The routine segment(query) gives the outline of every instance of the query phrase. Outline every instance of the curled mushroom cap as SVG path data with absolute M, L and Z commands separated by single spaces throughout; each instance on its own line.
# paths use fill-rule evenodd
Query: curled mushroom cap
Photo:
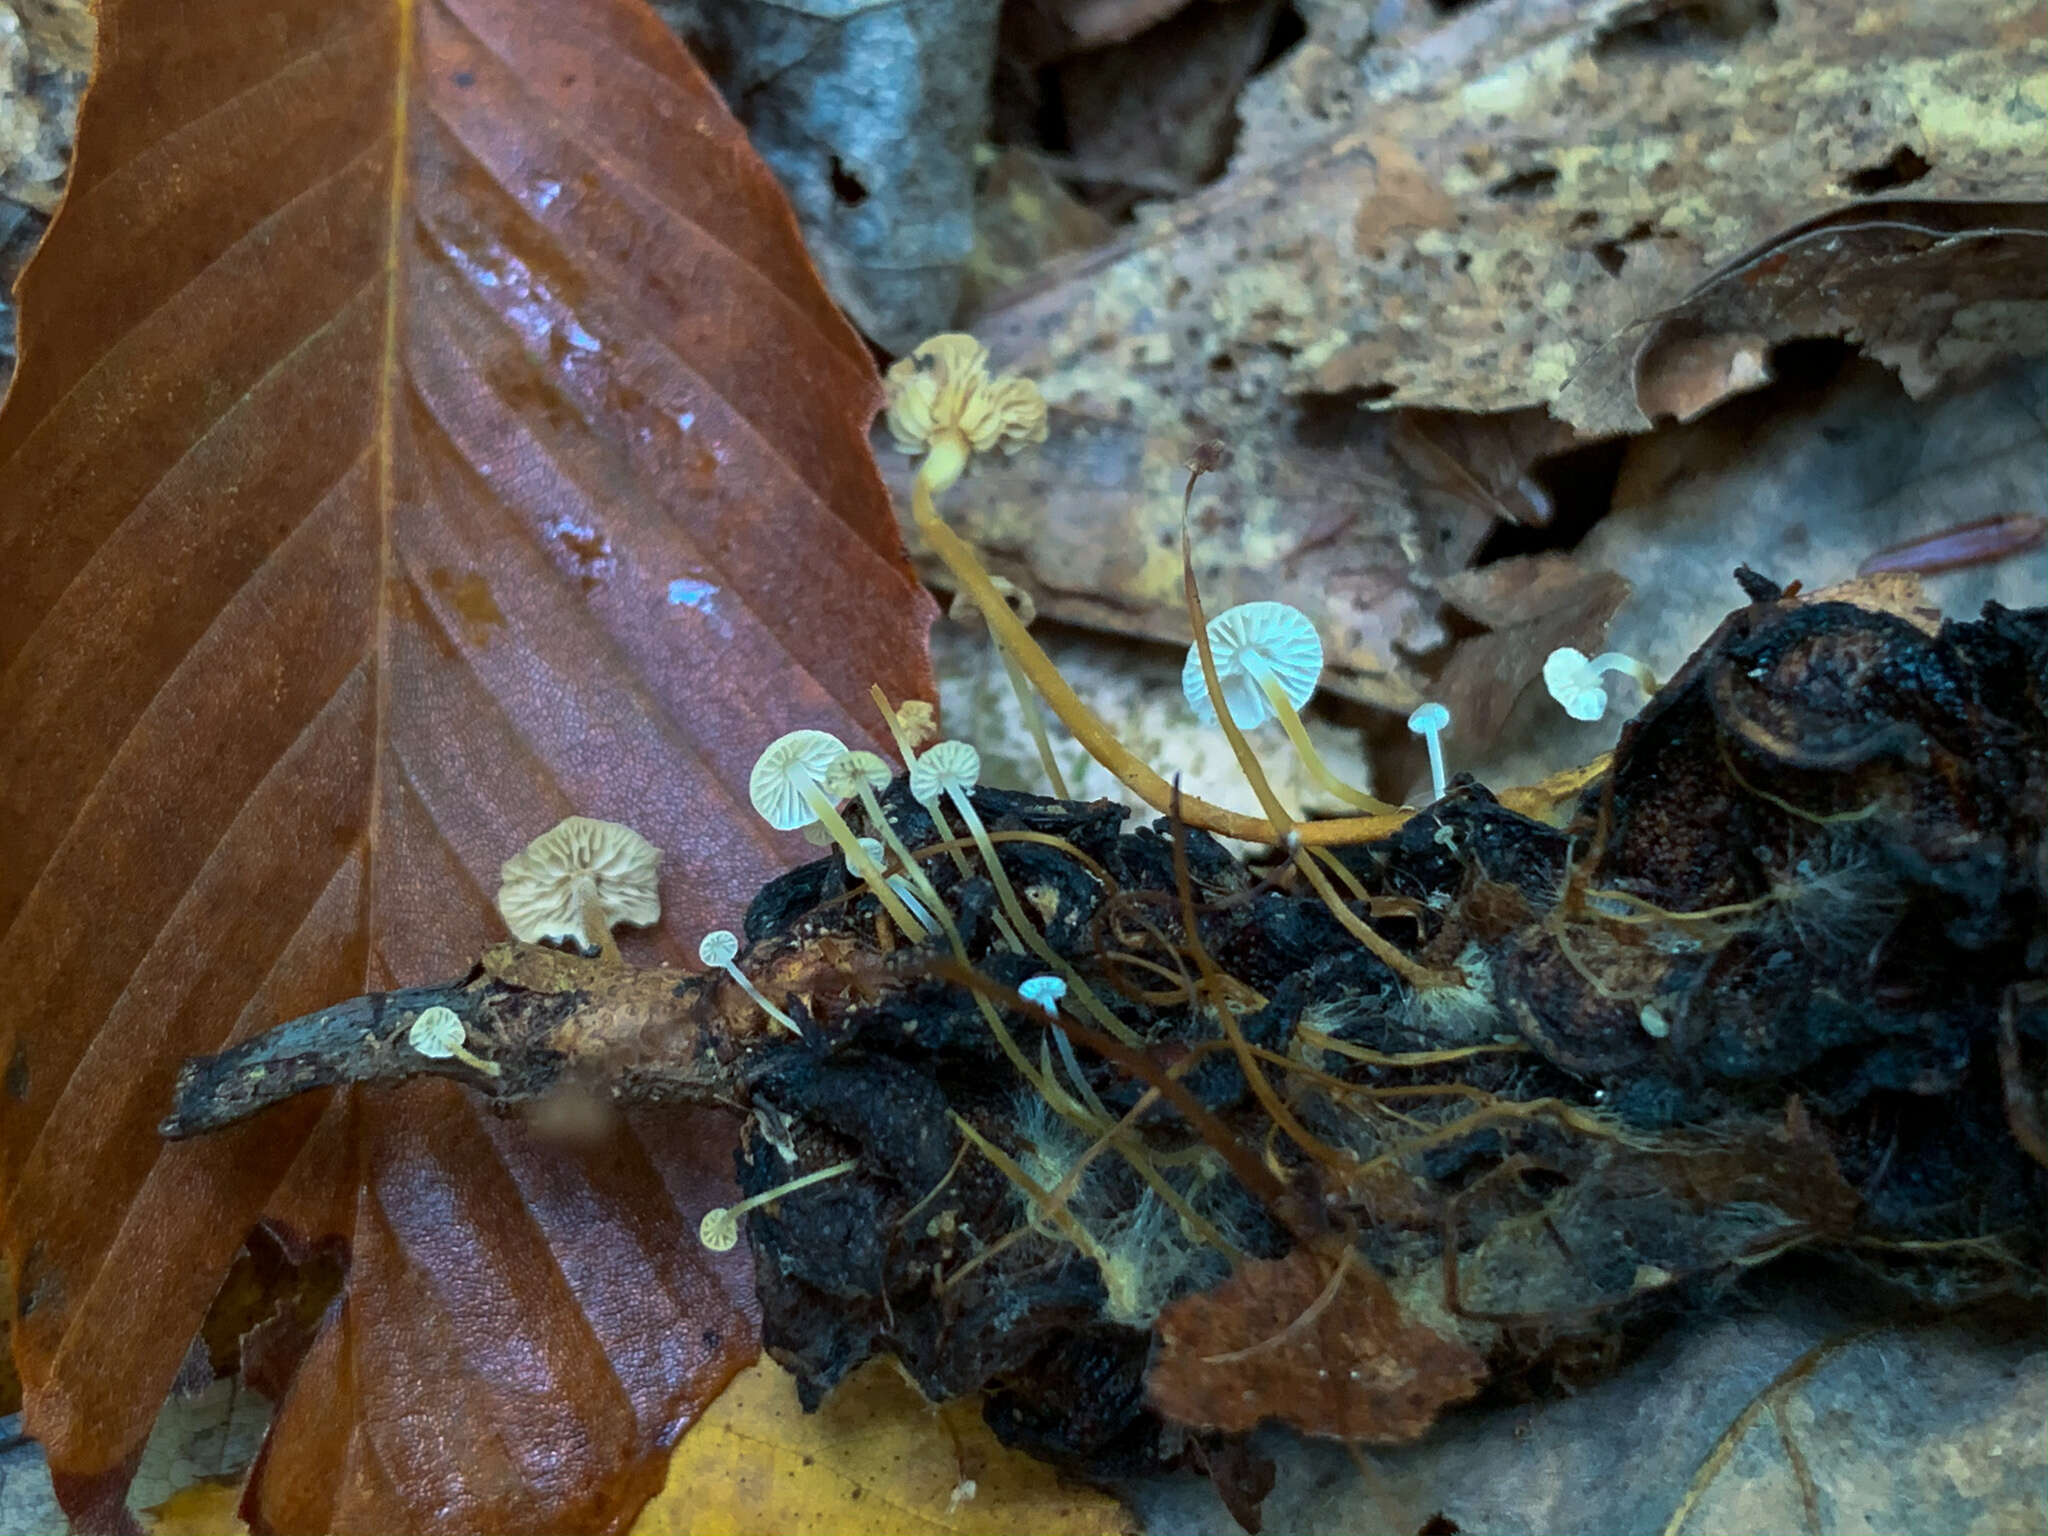
M 812 801 L 821 792 L 825 776 L 847 750 L 842 742 L 826 731 L 806 730 L 791 731 L 770 744 L 757 761 L 750 777 L 749 790 L 752 807 L 776 830 L 791 831 L 819 819 Z
M 1573 647 L 1559 647 L 1546 658 L 1542 673 L 1547 690 L 1572 719 L 1587 723 L 1602 719 L 1610 702 L 1601 678 L 1608 672 L 1622 672 L 1635 678 L 1646 695 L 1656 690 L 1656 681 L 1646 664 L 1617 651 L 1590 658 Z
M 1314 695 L 1324 660 L 1322 644 L 1311 622 L 1296 608 L 1274 601 L 1256 601 L 1229 608 L 1207 624 L 1207 633 L 1218 676 L 1233 720 L 1240 728 L 1251 729 L 1274 717 L 1275 710 L 1265 688 L 1269 678 L 1297 711 Z M 1206 686 L 1198 647 L 1191 646 L 1183 670 L 1183 691 L 1192 711 L 1206 724 L 1217 724 L 1217 715 Z
M 911 768 L 909 785 L 913 798 L 924 804 L 934 803 L 950 791 L 965 791 L 977 784 L 981 765 L 978 751 L 970 744 L 956 739 L 937 743 L 921 754 Z
M 525 942 L 560 941 L 587 943 L 617 925 L 645 926 L 659 921 L 658 872 L 660 850 L 627 826 L 586 817 L 570 817 L 539 837 L 502 866 L 497 906 L 513 936 Z
M 1571 647 L 1559 647 L 1546 658 L 1542 671 L 1546 689 L 1572 719 L 1586 722 L 1597 721 L 1604 715 L 1608 701 L 1599 673 L 1594 670 L 1589 659 L 1583 652 Z
M 946 448 L 942 466 L 933 477 L 933 489 L 941 490 L 958 478 L 969 451 L 986 452 L 999 447 L 1009 453 L 1027 444 L 1046 440 L 1046 408 L 1036 385 L 1017 375 L 989 376 L 987 348 L 965 333 L 947 333 L 930 338 L 892 366 L 885 376 L 886 421 L 899 448 L 908 455 L 923 452 Z

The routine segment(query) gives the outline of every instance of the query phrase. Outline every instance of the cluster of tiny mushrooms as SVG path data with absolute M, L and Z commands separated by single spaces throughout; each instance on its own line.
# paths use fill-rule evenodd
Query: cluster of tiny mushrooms
M 1253 818 L 1183 794 L 1123 745 L 1104 721 L 1077 697 L 1027 631 L 1030 618 L 936 513 L 934 498 L 957 482 L 974 453 L 1012 452 L 1046 437 L 1046 407 L 1035 385 L 1016 375 L 990 376 L 986 350 L 969 335 L 949 333 L 928 339 L 886 374 L 887 424 L 904 453 L 924 456 L 912 488 L 913 520 L 990 628 L 1056 794 L 1070 799 L 1033 694 L 1035 689 L 1088 754 L 1154 808 L 1215 834 L 1280 847 L 1349 932 L 1413 987 L 1455 984 L 1457 973 L 1426 970 L 1366 925 L 1331 886 L 1325 847 L 1387 835 L 1409 813 L 1343 781 L 1314 750 L 1301 718 L 1323 671 L 1323 647 L 1309 617 L 1287 604 L 1255 600 L 1205 622 L 1188 561 L 1185 593 L 1196 632 L 1181 679 L 1189 706 L 1205 724 L 1221 726 L 1264 813 Z M 751 805 L 771 827 L 830 842 L 910 943 L 942 934 L 963 967 L 968 955 L 948 908 L 886 816 L 876 793 L 894 777 L 887 761 L 820 730 L 800 728 L 767 745 L 749 777 Z M 628 826 L 571 816 L 503 865 L 497 905 L 512 935 L 521 941 L 568 943 L 618 962 L 612 928 L 658 922 L 658 849 Z M 910 795 L 927 811 L 963 873 L 968 866 L 945 810 L 955 810 L 997 894 L 1003 940 L 1048 967 L 1018 989 L 1026 1000 L 1056 1020 L 1064 1006 L 1128 1046 L 1139 1042 L 1029 920 L 970 795 L 980 776 L 980 754 L 964 740 L 936 741 L 935 711 L 920 700 L 893 706 L 877 688 L 872 694 L 909 770 Z M 1547 690 L 1574 720 L 1598 721 L 1608 708 L 1603 674 L 1625 672 L 1648 694 L 1657 684 L 1647 666 L 1617 652 L 1594 657 L 1563 647 L 1549 655 L 1542 671 Z M 1359 814 L 1297 824 L 1278 801 L 1244 734 L 1276 720 L 1314 783 Z M 425 1057 L 452 1058 L 493 1077 L 501 1068 L 471 1051 L 459 1015 L 438 1005 L 423 1010 L 409 1027 L 408 1044 Z M 745 1211 L 852 1169 L 848 1162 L 812 1172 L 703 1217 L 699 1239 L 713 1251 L 732 1249 Z M 714 929 L 699 944 L 701 963 L 724 971 L 775 1024 L 799 1036 L 802 1029 L 738 968 L 738 935 Z M 981 1013 L 1011 1064 L 1052 1103 L 1079 1106 L 1053 1075 L 1048 1054 L 1032 1062 L 987 999 L 975 994 Z M 1444 704 L 1426 701 L 1407 720 L 1427 744 L 1434 797 L 1447 787 L 1442 737 L 1452 723 Z M 1064 1030 L 1048 1030 L 1084 1100 L 1093 1100 Z M 838 809 L 856 798 L 879 838 L 855 836 Z

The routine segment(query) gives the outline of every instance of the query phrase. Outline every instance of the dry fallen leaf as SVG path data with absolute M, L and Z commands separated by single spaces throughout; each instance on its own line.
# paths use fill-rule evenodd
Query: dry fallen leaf
M 816 1415 L 802 1413 L 792 1376 L 765 1358 L 739 1376 L 693 1428 L 671 1459 L 668 1483 L 633 1526 L 634 1536 L 894 1536 L 922 1532 L 960 1536 L 1029 1532 L 1033 1536 L 1120 1536 L 1134 1529 L 1126 1510 L 1110 1495 L 1063 1483 L 1050 1467 L 996 1441 L 972 1399 L 932 1407 L 889 1362 L 874 1361 L 836 1388 Z
M 1164 1310 L 1155 1326 L 1157 1348 L 1146 1378 L 1148 1400 L 1162 1415 L 1183 1424 L 1241 1433 L 1273 1418 L 1310 1434 L 1353 1441 L 1402 1442 L 1421 1435 L 1445 1407 L 1473 1396 L 1488 1375 L 1484 1356 L 1406 1315 L 1382 1279 L 1347 1247 L 1299 1247 L 1279 1261 L 1247 1261 L 1217 1288 L 1185 1298 Z
M 2036 357 L 2048 352 L 2048 292 L 2041 275 L 2048 258 L 2048 207 L 2036 204 L 1901 202 L 1857 208 L 1811 221 L 1772 239 L 1723 267 L 1675 305 L 1628 327 L 1582 362 L 1554 401 L 1557 414 L 1591 436 L 1641 431 L 1665 414 L 1687 423 L 1728 397 L 1769 383 L 1769 347 L 1797 338 L 1843 337 L 1896 371 L 1911 396 L 1923 396 L 1945 382 L 1970 378 L 2015 352 Z
M 565 8 L 540 1 L 108 0 L 68 198 L 22 285 L 21 365 L 0 421 L 0 548 L 11 586 L 0 620 L 0 957 L 13 1002 L 0 1026 L 0 1165 L 27 1422 L 75 1519 L 113 1528 L 136 1453 L 244 1234 L 263 1213 L 300 1238 L 347 1237 L 350 1279 L 280 1408 L 246 1505 L 258 1529 L 619 1529 L 660 1480 L 667 1445 L 753 1350 L 748 1265 L 701 1255 L 694 1224 L 730 1181 L 729 1130 L 715 1119 L 631 1121 L 590 1147 L 545 1146 L 445 1086 L 307 1102 L 227 1135 L 167 1148 L 155 1132 L 178 1061 L 340 997 L 457 974 L 497 931 L 490 899 L 500 861 L 568 812 L 626 821 L 666 850 L 663 927 L 640 940 L 641 960 L 675 960 L 803 845 L 765 832 L 736 794 L 760 745 L 796 724 L 871 738 L 866 687 L 930 696 L 921 635 L 931 612 L 911 580 L 863 435 L 878 393 L 869 357 L 818 286 L 779 192 L 675 40 L 632 0 Z

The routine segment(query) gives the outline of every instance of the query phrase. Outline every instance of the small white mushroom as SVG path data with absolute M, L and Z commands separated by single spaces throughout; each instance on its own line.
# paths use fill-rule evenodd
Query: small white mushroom
M 739 949 L 738 935 L 729 930 L 712 930 L 700 941 L 699 958 L 701 963 L 724 971 L 763 1011 L 784 1028 L 802 1039 L 802 1030 L 784 1011 L 771 1002 L 737 966 L 736 959 Z
M 473 1054 L 466 1046 L 466 1027 L 458 1015 L 447 1006 L 435 1005 L 420 1011 L 409 1027 L 407 1037 L 409 1045 L 421 1055 L 433 1059 L 455 1059 L 489 1076 L 501 1076 L 501 1066 Z
M 1432 778 L 1433 800 L 1440 800 L 1446 792 L 1447 778 L 1441 735 L 1450 723 L 1450 713 L 1445 705 L 1434 701 L 1422 703 L 1408 718 L 1408 729 L 1426 739 Z
M 1542 670 L 1546 689 L 1571 718 L 1587 723 L 1602 719 L 1610 702 L 1601 678 L 1607 672 L 1621 672 L 1635 678 L 1645 695 L 1655 692 L 1658 683 L 1647 665 L 1619 652 L 1609 652 L 1591 659 L 1573 647 L 1559 647 L 1547 657 Z
M 1324 789 L 1345 802 L 1371 812 L 1388 812 L 1394 808 L 1345 782 L 1326 764 L 1311 742 L 1299 712 L 1313 696 L 1325 661 L 1322 645 L 1312 622 L 1298 609 L 1279 602 L 1257 601 L 1230 607 L 1207 624 L 1206 633 L 1226 709 L 1239 729 L 1251 730 L 1273 718 L 1280 722 L 1303 765 Z M 1217 701 L 1210 696 L 1198 646 L 1190 645 L 1183 669 L 1183 692 L 1191 709 L 1206 725 L 1218 724 Z
M 858 795 L 870 825 L 881 834 L 881 842 L 897 860 L 903 873 L 888 876 L 888 884 L 928 929 L 947 927 L 944 905 L 937 891 L 888 818 L 875 792 L 891 783 L 893 775 L 884 759 L 871 752 L 853 751 L 844 755 L 827 773 L 827 792 Z M 868 849 L 878 866 L 882 861 L 876 849 Z M 875 839 L 860 838 L 863 849 Z
M 968 743 L 952 740 L 937 743 L 912 763 L 909 779 L 910 794 L 923 805 L 934 810 L 942 799 L 950 797 L 959 812 L 993 882 L 1003 911 L 1024 946 L 1066 980 L 1079 1005 L 1101 1026 L 1124 1043 L 1135 1044 L 1138 1037 L 1101 1002 L 1074 969 L 1054 949 L 1028 919 L 969 793 L 979 780 L 980 754 Z
M 857 1166 L 853 1159 L 802 1176 L 743 1200 L 732 1207 L 715 1207 L 707 1211 L 700 1222 L 699 1233 L 700 1242 L 706 1249 L 716 1252 L 728 1252 L 737 1245 L 739 1234 L 739 1218 L 747 1212 L 798 1190 L 842 1175 Z
M 1208 622 L 1207 634 L 1225 702 L 1235 723 L 1242 729 L 1253 729 L 1284 710 L 1297 711 L 1313 697 L 1324 662 L 1322 644 L 1311 622 L 1297 609 L 1279 602 L 1259 601 L 1233 606 Z M 1183 670 L 1183 689 L 1189 705 L 1204 724 L 1217 724 L 1216 704 L 1209 696 L 1197 648 L 1191 646 Z
M 615 925 L 646 926 L 659 921 L 658 868 L 661 851 L 636 832 L 622 824 L 578 816 L 565 819 L 503 865 L 496 905 L 514 937 L 525 942 L 572 942 L 616 960 L 619 954 L 610 932 Z
M 1067 993 L 1067 982 L 1055 975 L 1043 974 L 1028 978 L 1017 987 L 1018 993 L 1028 1001 L 1051 1016 L 1058 1017 L 1059 1003 Z
M 888 886 L 879 865 L 864 852 L 823 785 L 848 749 L 830 732 L 797 729 L 777 739 L 762 753 L 750 775 L 750 800 L 758 814 L 776 830 L 794 830 L 814 821 L 822 824 L 851 867 L 862 878 L 904 934 L 914 941 L 927 936 L 930 927 L 919 923 Z
M 906 875 L 888 872 L 886 880 L 888 886 L 928 931 L 936 930 L 939 926 Z M 882 866 L 885 858 L 885 846 L 881 839 L 863 836 L 856 840 L 877 866 Z M 845 866 L 850 874 L 859 877 L 859 872 L 849 862 Z

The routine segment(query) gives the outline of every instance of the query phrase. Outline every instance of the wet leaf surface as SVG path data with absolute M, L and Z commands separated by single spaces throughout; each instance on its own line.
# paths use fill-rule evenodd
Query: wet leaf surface
M 1 621 L 0 968 L 9 979 L 0 1160 L 28 1418 L 73 1513 L 110 1527 L 140 1444 L 245 1231 L 265 1211 L 295 1237 L 347 1236 L 352 1273 L 282 1406 L 246 1506 L 257 1528 L 617 1529 L 659 1484 L 665 1446 L 753 1350 L 744 1258 L 707 1263 L 689 1237 L 730 1176 L 730 1130 L 718 1119 L 618 1124 L 592 1146 L 545 1145 L 441 1084 L 306 1103 L 204 1145 L 163 1147 L 155 1131 L 178 1060 L 354 992 L 455 973 L 491 938 L 498 863 L 566 813 L 625 820 L 666 850 L 663 926 L 638 941 L 638 960 L 674 961 L 802 845 L 765 832 L 734 795 L 761 744 L 799 723 L 866 738 L 865 688 L 928 696 L 925 621 L 862 435 L 877 393 L 870 361 L 818 287 L 779 193 L 673 38 L 626 0 L 568 10 L 501 0 L 118 3 L 108 5 L 68 200 L 22 287 L 21 366 L 0 423 L 0 547 L 13 587 Z

